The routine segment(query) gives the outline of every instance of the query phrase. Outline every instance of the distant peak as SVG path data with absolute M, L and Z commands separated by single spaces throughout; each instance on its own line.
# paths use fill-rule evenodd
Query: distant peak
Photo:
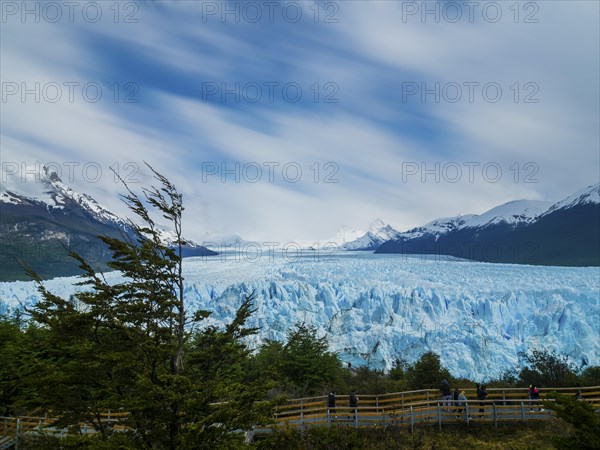
M 382 219 L 378 218 L 377 218 L 373 221 L 372 221 L 370 225 L 371 227 L 376 226 L 378 227 L 385 226 L 385 224 Z
M 382 230 L 386 228 L 386 225 L 384 221 L 379 218 L 377 218 L 369 224 L 368 231 L 369 232 L 376 234 L 378 233 Z
M 591 203 L 597 204 L 600 203 L 600 183 L 596 183 L 581 190 L 552 205 L 545 214 L 547 214 L 560 209 L 568 209 L 577 205 L 581 205 Z
M 52 182 L 57 182 L 62 183 L 62 181 L 57 172 L 55 169 L 44 165 L 43 167 L 42 165 L 42 179 L 45 180 Z

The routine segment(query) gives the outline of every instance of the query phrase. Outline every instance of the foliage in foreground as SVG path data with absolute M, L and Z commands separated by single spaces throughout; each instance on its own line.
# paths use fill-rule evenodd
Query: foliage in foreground
M 79 255 L 72 253 L 83 271 L 78 284 L 86 289 L 65 300 L 47 290 L 39 277 L 31 270 L 30 275 L 37 281 L 41 299 L 30 311 L 32 323 L 23 336 L 16 332 L 15 326 L 3 325 L 0 330 L 10 343 L 0 345 L 0 351 L 10 359 L 11 371 L 6 389 L 2 387 L 2 397 L 12 397 L 13 409 L 47 411 L 59 418 L 58 427 L 68 427 L 75 435 L 81 422 L 93 427 L 98 434 L 94 439 L 96 446 L 116 439 L 123 448 L 160 449 L 211 448 L 239 438 L 232 430 L 243 429 L 272 420 L 272 404 L 263 401 L 269 385 L 262 380 L 248 381 L 244 379 L 244 369 L 250 354 L 245 339 L 257 331 L 245 325 L 252 312 L 252 296 L 241 299 L 235 318 L 223 329 L 203 325 L 202 321 L 210 314 L 206 311 L 188 312 L 184 301 L 181 252 L 184 244 L 181 233 L 182 197 L 167 179 L 150 168 L 160 186 L 144 189 L 142 198 L 130 190 L 123 198 L 140 223 L 129 221 L 134 236 L 125 234 L 119 239 L 106 236 L 101 237 L 113 255 L 109 267 L 122 273 L 124 280 L 112 285 Z M 175 232 L 174 244 L 163 242 L 154 214 L 168 220 Z M 118 424 L 136 431 L 113 433 L 113 424 L 102 414 L 109 410 L 123 413 Z
M 571 425 L 574 431 L 569 435 L 557 435 L 554 440 L 557 445 L 557 448 L 566 450 L 575 448 L 580 449 L 600 449 L 600 417 L 595 412 L 593 406 L 586 402 L 577 400 L 575 397 L 562 394 L 549 394 L 548 398 L 554 399 L 554 401 L 544 401 L 545 407 L 554 410 L 559 418 Z
M 369 450 L 431 449 L 441 450 L 462 448 L 460 449 L 556 449 L 550 438 L 564 434 L 564 429 L 557 428 L 554 423 L 540 423 L 538 424 L 522 424 L 500 425 L 497 429 L 490 425 L 460 425 L 445 427 L 441 431 L 431 426 L 418 427 L 412 434 L 407 428 L 367 429 L 358 430 L 342 427 L 308 429 L 302 436 L 297 430 L 289 429 L 283 430 L 255 445 L 262 450 L 309 450 L 340 450 L 344 449 Z

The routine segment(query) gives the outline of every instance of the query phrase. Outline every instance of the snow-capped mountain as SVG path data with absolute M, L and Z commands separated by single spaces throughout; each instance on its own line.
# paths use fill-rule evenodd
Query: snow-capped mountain
M 385 242 L 398 239 L 415 239 L 425 235 L 437 237 L 455 231 L 466 228 L 474 228 L 502 224 L 514 226 L 530 223 L 550 207 L 552 202 L 521 200 L 509 202 L 491 209 L 480 215 L 463 215 L 436 219 L 422 226 L 414 228 L 404 232 L 400 232 L 389 225 L 385 224 L 381 219 L 377 219 L 369 226 L 369 230 L 356 239 L 346 242 L 341 242 L 340 247 L 344 250 L 375 250 Z
M 560 210 L 567 210 L 574 207 L 592 204 L 600 204 L 600 183 L 590 186 L 577 192 L 558 202 L 549 207 L 542 215 L 547 215 Z
M 63 183 L 55 171 L 50 170 L 43 165 L 38 172 L 30 180 L 21 180 L 16 176 L 2 176 L 5 180 L 0 187 L 0 203 L 5 207 L 9 206 L 14 207 L 20 206 L 46 209 L 49 214 L 77 210 L 87 215 L 89 219 L 93 219 L 106 224 L 113 224 L 120 227 L 126 227 L 126 222 L 97 203 L 93 198 L 86 194 L 78 193 Z
M 424 226 L 407 231 L 384 243 L 377 249 L 377 253 L 440 254 L 481 261 L 559 265 L 600 265 L 600 183 L 580 191 L 556 203 L 520 200 L 506 203 L 479 215 L 439 219 Z
M 237 234 L 226 234 L 218 232 L 205 232 L 199 240 L 205 247 L 217 250 L 221 250 L 234 249 L 240 248 L 249 243 Z
M 374 250 L 379 247 L 382 243 L 395 238 L 399 235 L 399 232 L 389 225 L 384 223 L 381 219 L 378 218 L 369 225 L 369 229 L 363 234 L 353 240 L 340 243 L 340 247 L 344 250 Z
M 342 246 L 342 245 L 353 241 L 363 236 L 366 232 L 365 230 L 361 230 L 353 229 L 349 227 L 344 225 L 339 228 L 336 232 L 327 242 L 333 243 Z
M 436 219 L 420 227 L 415 228 L 402 233 L 396 237 L 415 238 L 428 234 L 429 235 L 440 236 L 450 232 L 466 228 L 474 228 L 500 224 L 505 224 L 515 226 L 532 222 L 552 205 L 552 202 L 524 200 L 517 200 L 508 202 L 493 208 L 479 215 L 472 214 Z
M 474 216 L 468 220 L 458 228 L 470 228 L 483 227 L 498 224 L 506 224 L 514 226 L 531 223 L 540 215 L 546 211 L 552 204 L 552 202 L 544 201 L 520 200 L 508 202 L 493 208 L 483 214 Z
M 0 245 L 2 249 L 1 255 L 0 280 L 26 279 L 21 263 L 32 267 L 42 278 L 75 274 L 80 272 L 78 265 L 68 254 L 69 250 L 75 251 L 98 268 L 104 268 L 111 255 L 103 242 L 98 239 L 99 235 L 118 237 L 132 232 L 127 221 L 117 216 L 99 204 L 90 196 L 75 191 L 65 184 L 55 172 L 41 166 L 39 172 L 24 180 L 3 173 L 3 182 L 0 191 Z M 188 242 L 183 250 L 184 256 L 210 255 L 215 253 L 193 242 Z M 164 241 L 168 246 L 171 236 L 169 230 L 164 230 Z
M 463 215 L 459 216 L 444 218 L 438 218 L 420 227 L 414 228 L 400 234 L 397 238 L 403 237 L 408 238 L 417 238 L 426 234 L 429 234 L 434 236 L 438 236 L 463 227 L 472 219 L 478 216 L 475 215 Z

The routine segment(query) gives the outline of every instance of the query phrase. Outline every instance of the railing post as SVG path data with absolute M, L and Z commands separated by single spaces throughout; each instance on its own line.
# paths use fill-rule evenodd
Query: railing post
M 493 418 L 495 427 L 497 428 L 497 418 L 496 405 L 494 401 L 492 405 L 493 409 Z
M 376 412 L 378 412 L 379 408 L 379 395 L 376 395 Z
M 16 431 L 15 429 L 16 434 L 15 439 L 15 450 L 19 450 L 20 448 L 20 441 L 21 423 L 21 419 L 19 418 L 17 418 L 16 427 Z
M 386 422 L 385 409 L 382 409 L 382 416 L 384 428 L 388 427 L 387 426 Z
M 411 429 L 411 434 L 414 430 L 414 412 L 412 404 L 410 407 L 410 411 Z
M 521 401 L 521 418 L 522 422 L 525 422 L 525 411 L 524 402 Z
M 330 410 L 328 407 L 326 411 L 327 417 L 326 415 L 327 419 L 327 423 L 328 427 L 331 427 L 331 423 Z
M 438 401 L 437 406 L 438 424 L 438 428 L 441 432 L 442 424 L 442 419 L 440 405 Z
M 505 389 L 502 390 L 503 405 L 506 405 L 506 401 L 504 400 L 506 400 Z
M 470 415 L 469 402 L 468 399 L 465 403 L 466 419 L 467 425 L 470 425 Z

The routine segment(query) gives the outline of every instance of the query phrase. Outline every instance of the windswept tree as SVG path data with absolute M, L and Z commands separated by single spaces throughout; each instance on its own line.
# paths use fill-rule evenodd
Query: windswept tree
M 258 404 L 266 389 L 258 383 L 252 386 L 244 385 L 241 367 L 248 354 L 244 339 L 257 330 L 245 328 L 245 323 L 251 312 L 252 297 L 244 299 L 235 318 L 226 328 L 203 327 L 201 322 L 210 314 L 205 310 L 191 314 L 186 309 L 182 271 L 182 196 L 171 182 L 148 165 L 160 186 L 142 190 L 140 197 L 123 182 L 128 193 L 122 198 L 138 219 L 128 221 L 131 232 L 119 238 L 101 237 L 114 256 L 108 267 L 120 272 L 119 282 L 110 282 L 76 253 L 71 254 L 79 263 L 83 273 L 78 284 L 85 288 L 70 299 L 63 299 L 49 292 L 35 273 L 30 273 L 38 283 L 42 299 L 31 311 L 32 319 L 46 331 L 46 339 L 40 345 L 40 355 L 32 365 L 27 378 L 31 391 L 30 404 L 59 413 L 63 424 L 76 428 L 83 422 L 94 426 L 105 440 L 113 435 L 115 419 L 126 428 L 134 446 L 141 448 L 209 448 L 224 440 L 238 436 L 228 432 L 262 422 L 270 415 L 268 404 Z M 169 223 L 175 234 L 174 242 L 165 243 L 154 217 L 156 213 Z M 110 422 L 105 413 L 109 410 L 113 413 Z

